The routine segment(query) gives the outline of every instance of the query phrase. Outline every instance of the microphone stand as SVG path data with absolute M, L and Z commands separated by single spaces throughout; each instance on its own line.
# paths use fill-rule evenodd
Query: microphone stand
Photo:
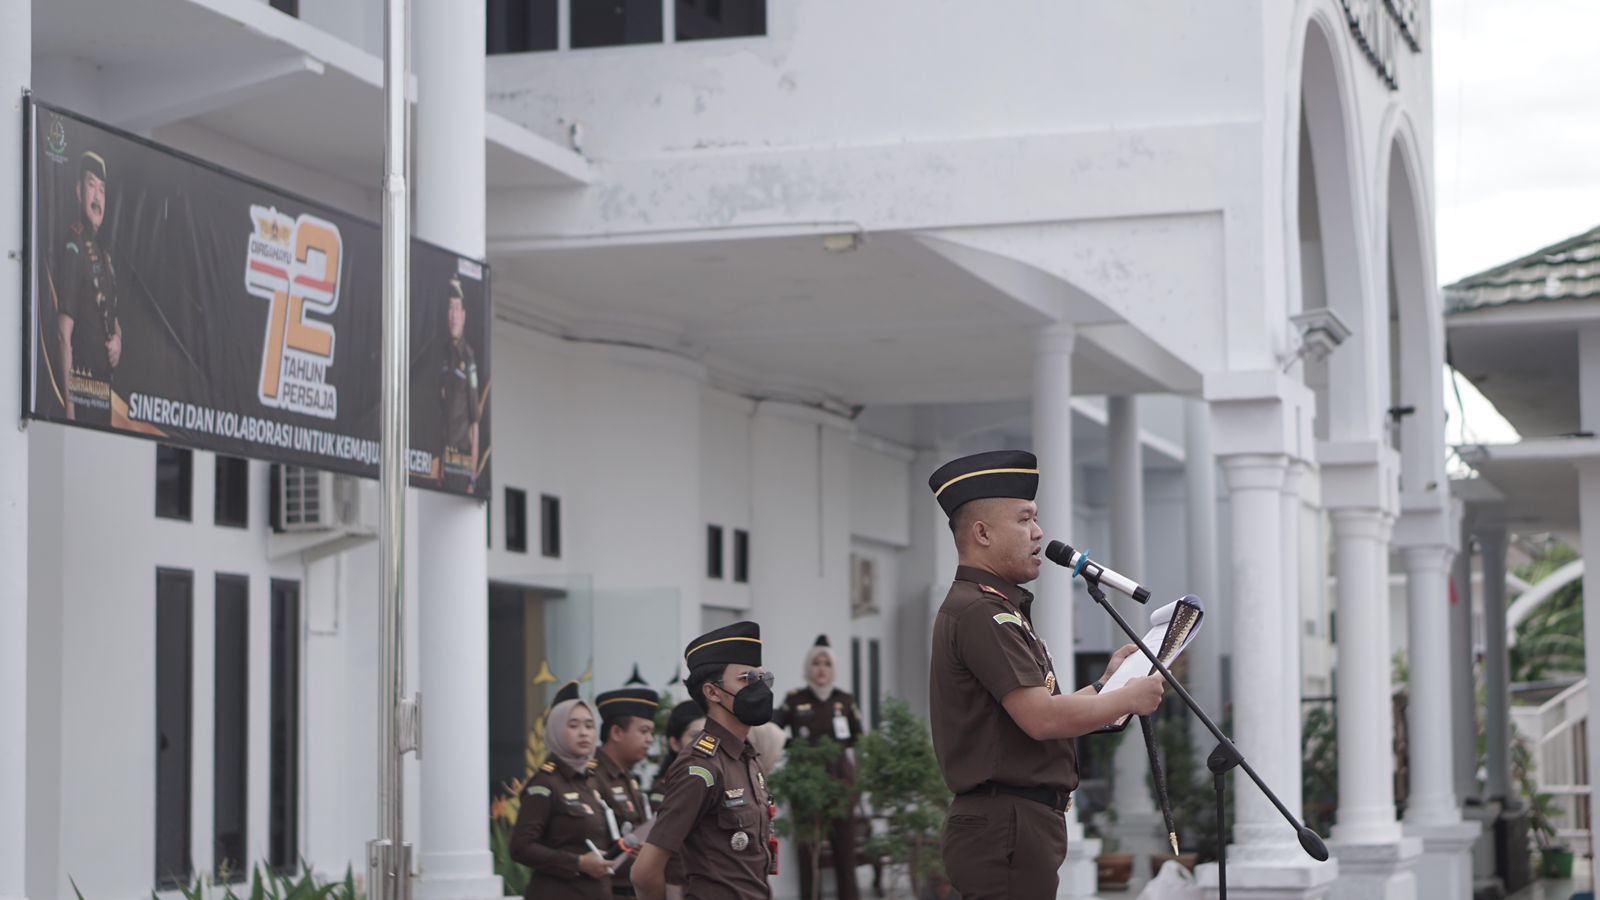
M 1236 768 L 1242 769 L 1296 831 L 1299 843 L 1308 855 L 1319 861 L 1327 861 L 1329 853 L 1321 837 L 1293 815 L 1257 773 L 1243 755 L 1109 601 L 1100 587 L 1098 578 L 1080 572 L 1092 598 L 1101 606 L 1151 663 L 1194 715 L 1200 720 L 1219 742 L 1207 759 L 1207 766 L 1213 775 L 1217 809 L 1217 848 L 1220 899 L 1225 900 L 1227 895 L 1226 864 L 1227 835 L 1225 829 L 1226 774 Z

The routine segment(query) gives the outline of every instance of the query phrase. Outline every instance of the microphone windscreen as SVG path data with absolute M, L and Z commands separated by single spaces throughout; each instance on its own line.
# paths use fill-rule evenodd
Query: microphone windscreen
M 1047 546 L 1045 554 L 1048 559 L 1059 565 L 1070 568 L 1073 564 L 1074 548 L 1059 541 L 1051 541 Z

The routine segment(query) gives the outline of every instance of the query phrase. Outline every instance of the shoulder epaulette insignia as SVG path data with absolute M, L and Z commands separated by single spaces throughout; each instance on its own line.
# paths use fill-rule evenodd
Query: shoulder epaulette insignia
M 553 760 L 545 762 L 540 768 L 540 772 L 550 773 L 554 773 L 557 767 L 555 762 Z
M 551 795 L 551 789 L 542 785 L 531 785 L 526 789 L 525 794 L 531 797 L 547 797 Z
M 691 765 L 687 769 L 687 774 L 701 779 L 708 788 L 714 786 L 715 782 L 715 775 L 709 770 L 700 766 Z
M 707 756 L 713 756 L 719 745 L 719 739 L 713 735 L 703 735 L 694 745 L 695 750 Z
M 649 802 L 653 805 L 659 805 L 664 801 L 665 797 L 664 793 L 658 792 L 653 792 L 648 795 Z
M 996 596 L 1004 600 L 1009 600 L 1007 595 L 995 588 L 986 584 L 979 584 L 978 586 L 981 592 Z
M 592 759 L 587 762 L 586 771 L 593 772 L 598 769 L 599 765 L 597 760 Z
M 1004 624 L 1008 623 L 1016 625 L 1020 628 L 1024 625 L 1019 615 L 1012 613 L 998 613 L 991 618 L 998 624 Z

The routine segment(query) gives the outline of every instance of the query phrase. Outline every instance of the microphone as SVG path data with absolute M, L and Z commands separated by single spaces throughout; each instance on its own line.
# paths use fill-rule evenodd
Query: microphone
M 1044 553 L 1048 559 L 1061 566 L 1071 569 L 1074 575 L 1079 575 L 1087 581 L 1097 582 L 1126 595 L 1143 605 L 1150 599 L 1150 591 L 1136 582 L 1091 560 L 1088 556 L 1059 541 L 1050 541 Z

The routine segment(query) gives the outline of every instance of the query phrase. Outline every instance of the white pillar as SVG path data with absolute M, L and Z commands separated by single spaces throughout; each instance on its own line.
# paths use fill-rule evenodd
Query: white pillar
M 486 517 L 480 500 L 420 491 L 416 532 L 420 549 L 418 602 L 419 676 L 426 725 L 421 772 L 418 849 L 421 878 L 416 889 L 423 898 L 496 898 L 502 889 L 488 847 L 487 576 Z M 484 6 L 434 0 L 414 0 L 414 56 L 417 81 L 416 141 L 416 234 L 458 253 L 477 258 L 485 253 L 485 117 Z
M 1210 410 L 1205 400 L 1192 399 L 1185 402 L 1185 465 L 1188 592 L 1200 597 L 1208 612 L 1209 626 L 1203 628 L 1190 650 L 1191 692 L 1214 718 L 1222 716 L 1220 656 L 1223 642 L 1221 624 L 1227 619 L 1218 584 L 1218 512 L 1215 456 L 1212 448 Z M 1204 730 L 1195 730 L 1202 755 L 1209 752 L 1211 744 Z
M 1420 825 L 1447 825 L 1461 821 L 1454 790 L 1451 716 L 1450 613 L 1447 578 L 1450 549 L 1444 546 L 1420 546 L 1404 548 L 1403 555 L 1407 581 L 1407 618 L 1409 678 L 1408 723 L 1410 790 L 1405 821 Z
M 1481 526 L 1477 529 L 1482 555 L 1484 650 L 1484 681 L 1486 694 L 1485 733 L 1487 749 L 1487 775 L 1486 798 L 1514 806 L 1517 794 L 1510 787 L 1508 748 L 1510 732 L 1509 717 L 1509 666 L 1506 633 L 1506 563 L 1508 536 L 1503 526 Z
M 1109 502 L 1111 545 L 1108 559 L 1111 567 L 1134 578 L 1145 578 L 1144 515 L 1144 489 L 1138 417 L 1135 398 L 1128 396 L 1112 396 L 1107 403 Z M 1135 734 L 1137 728 L 1131 725 L 1128 736 L 1119 743 L 1114 760 L 1116 783 L 1115 795 L 1119 818 L 1119 834 L 1131 824 L 1142 828 L 1152 822 L 1155 806 L 1145 780 L 1149 765 L 1142 737 Z M 1148 611 L 1130 599 L 1111 591 L 1109 596 L 1120 614 L 1140 631 L 1147 622 Z M 1113 632 L 1113 646 L 1120 646 L 1128 640 L 1119 632 Z M 1146 847 L 1131 851 L 1124 845 L 1123 852 L 1147 852 Z
M 1233 741 L 1268 785 L 1279 791 L 1288 778 L 1282 752 L 1282 693 L 1285 689 L 1280 651 L 1271 645 L 1282 633 L 1282 571 L 1279 558 L 1283 488 L 1288 457 L 1280 454 L 1224 455 L 1221 460 L 1228 485 L 1234 590 L 1231 621 L 1233 641 Z M 1230 851 L 1230 858 L 1244 862 L 1277 855 L 1284 842 L 1293 840 L 1293 831 L 1263 794 L 1244 777 L 1232 778 L 1236 812 L 1234 838 L 1240 852 Z
M 1453 649 L 1451 637 L 1453 613 L 1449 597 L 1448 573 L 1453 550 L 1442 543 L 1407 546 L 1402 552 L 1407 579 L 1409 693 L 1408 704 L 1410 793 L 1403 832 L 1423 842 L 1423 853 L 1417 867 L 1418 884 L 1428 886 L 1427 894 L 1443 897 L 1470 897 L 1473 883 L 1471 849 L 1481 831 L 1478 823 L 1463 821 L 1455 792 L 1454 700 L 1451 682 Z
M 1108 557 L 1111 567 L 1138 579 L 1148 579 L 1145 562 L 1144 493 L 1142 455 L 1136 397 L 1112 395 L 1107 402 L 1109 506 L 1111 545 Z M 1149 879 L 1148 857 L 1169 851 L 1163 817 L 1158 812 L 1146 777 L 1151 765 L 1140 725 L 1131 722 L 1117 745 L 1113 761 L 1115 785 L 1113 795 L 1118 817 L 1112 829 L 1118 840 L 1118 850 L 1135 858 L 1129 890 L 1136 894 Z M 1108 595 L 1121 615 L 1141 633 L 1147 628 L 1149 610 L 1113 591 Z M 1114 648 L 1128 641 L 1118 628 L 1112 635 Z
M 1476 666 L 1472 628 L 1473 591 L 1472 582 L 1472 538 L 1470 521 L 1463 516 L 1458 550 L 1453 559 L 1451 571 L 1450 644 L 1450 678 L 1453 728 L 1452 734 L 1454 789 L 1458 799 L 1464 802 L 1478 797 L 1477 780 L 1475 672 Z
M 1041 469 L 1037 501 L 1046 535 L 1069 533 L 1073 517 L 1072 356 L 1077 330 L 1069 323 L 1061 322 L 1046 327 L 1037 335 L 1034 353 L 1032 415 L 1033 447 Z M 1047 564 L 1034 588 L 1034 626 L 1049 648 L 1065 690 L 1077 689 L 1071 685 L 1075 670 L 1074 609 L 1074 586 L 1067 570 Z M 1063 898 L 1086 898 L 1094 896 L 1097 884 L 1096 857 L 1100 854 L 1101 842 L 1085 835 L 1076 809 L 1067 812 L 1068 855 L 1061 869 L 1057 896 Z
M 1275 789 L 1284 804 L 1297 818 L 1302 815 L 1302 718 L 1301 699 L 1304 680 L 1302 674 L 1302 629 L 1303 609 L 1301 569 L 1301 525 L 1303 514 L 1301 489 L 1308 467 L 1304 461 L 1292 460 L 1287 467 L 1281 499 L 1282 621 L 1281 643 L 1283 676 L 1281 737 L 1284 779 Z
M 1376 593 L 1378 573 L 1387 573 L 1386 525 L 1379 509 L 1343 508 L 1331 511 L 1335 542 L 1337 593 L 1336 636 L 1338 651 L 1336 690 L 1339 806 L 1333 836 L 1337 842 L 1352 844 L 1384 844 L 1400 839 L 1393 796 L 1393 744 L 1387 591 Z
M 1600 461 L 1591 460 L 1579 465 L 1580 551 L 1587 568 L 1600 573 Z M 1579 358 L 1580 428 L 1591 433 L 1600 434 L 1600 325 L 1591 324 L 1581 332 Z M 1585 592 L 1584 606 L 1586 671 L 1590 676 L 1588 722 L 1600 723 L 1600 654 L 1600 588 Z M 1600 725 L 1590 724 L 1589 728 L 1588 759 L 1591 787 L 1591 810 L 1600 808 L 1596 801 L 1600 783 Z M 1591 584 L 1600 584 L 1599 573 L 1586 580 Z
M 26 824 L 28 647 L 27 643 L 28 493 L 29 463 L 27 433 L 17 427 L 21 419 L 22 337 L 14 330 L 0 351 L 0 435 L 0 507 L 0 570 L 6 573 L 0 588 L 0 900 L 24 897 L 28 843 Z M 21 227 L 23 220 L 21 90 L 31 82 L 31 0 L 0 0 L 0 91 L 6 97 L 0 123 L 0 241 L 0 306 L 13 311 L 21 309 L 24 278 Z
M 1580 533 L 1582 557 L 1586 560 L 1586 569 L 1592 566 L 1598 574 L 1588 579 L 1589 583 L 1600 585 L 1600 462 L 1590 461 L 1579 465 L 1580 493 Z M 1600 722 L 1600 677 L 1591 677 L 1588 698 L 1589 705 L 1587 750 L 1591 789 L 1590 809 L 1600 809 L 1597 787 L 1600 783 L 1600 727 Z M 1586 672 L 1600 674 L 1600 588 L 1584 593 L 1584 627 Z M 1595 383 L 1595 392 L 1600 395 L 1600 383 Z M 1600 352 L 1599 346 L 1593 351 Z

